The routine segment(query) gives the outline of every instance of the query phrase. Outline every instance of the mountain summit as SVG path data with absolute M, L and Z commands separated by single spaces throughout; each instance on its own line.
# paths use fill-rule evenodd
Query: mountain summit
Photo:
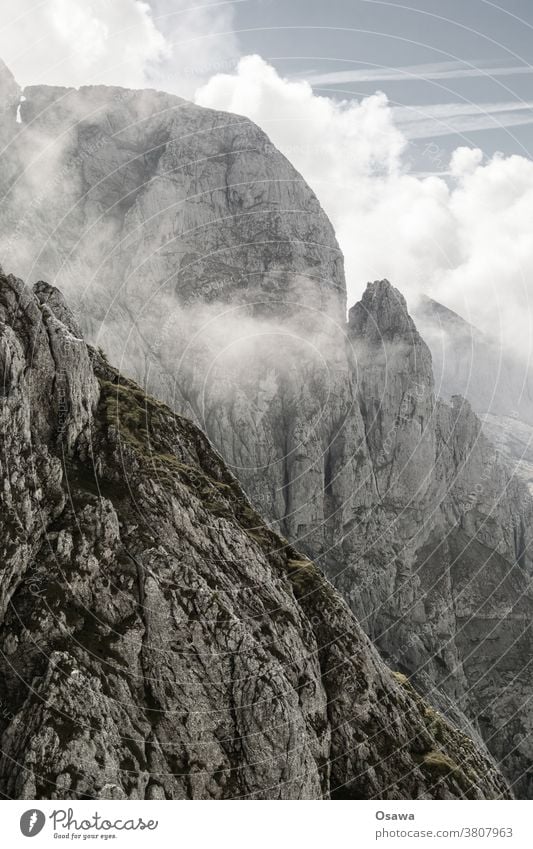
M 533 797 L 529 659 L 531 655 L 533 505 L 527 489 L 485 435 L 474 407 L 457 392 L 447 400 L 436 390 L 431 353 L 401 294 L 386 281 L 373 282 L 346 319 L 343 263 L 332 227 L 311 189 L 259 128 L 244 118 L 202 108 L 163 93 L 98 86 L 78 90 L 38 86 L 26 88 L 18 124 L 14 101 L 3 131 L 11 135 L 1 157 L 0 258 L 29 282 L 44 279 L 64 290 L 72 312 L 71 339 L 82 333 L 148 395 L 195 422 L 206 434 L 273 533 L 281 535 L 336 585 L 368 636 L 391 665 L 410 680 L 435 708 L 492 755 L 519 795 Z M 68 403 L 78 411 L 75 428 L 64 418 L 65 439 L 72 440 L 92 409 L 68 371 L 51 385 L 58 405 Z M 143 442 L 146 423 L 134 406 L 125 417 L 131 443 Z M 48 399 L 38 394 L 39 427 L 54 427 Z M 42 288 L 36 293 L 44 311 L 55 309 L 55 297 Z M 131 494 L 148 498 L 153 483 L 134 483 Z M 225 532 L 222 515 L 209 540 Z M 35 377 L 34 392 L 45 393 L 45 383 Z M 94 385 L 94 370 L 87 373 L 88 389 Z M 127 547 L 144 569 L 146 560 Z M 156 454 L 173 455 L 169 444 Z M 26 349 L 34 340 L 25 329 Z M 160 545 L 150 537 L 147 551 Z

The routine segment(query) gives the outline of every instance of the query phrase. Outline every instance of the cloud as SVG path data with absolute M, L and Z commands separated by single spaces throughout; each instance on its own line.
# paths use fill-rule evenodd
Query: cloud
M 531 306 L 527 294 L 533 275 L 533 240 L 530 233 L 533 216 L 533 161 L 520 156 L 484 158 L 480 150 L 461 147 L 449 158 L 434 141 L 427 144 L 422 154 L 429 168 L 448 172 L 450 176 L 418 176 L 409 170 L 409 140 L 395 122 L 394 113 L 384 94 L 343 102 L 315 94 L 308 82 L 284 80 L 260 56 L 244 57 L 234 74 L 218 74 L 197 92 L 197 103 L 247 115 L 262 126 L 314 189 L 332 221 L 345 256 L 350 303 L 358 299 L 367 281 L 387 277 L 413 302 L 422 291 L 441 301 L 490 333 L 522 351 L 531 336 Z
M 235 6 L 246 0 L 223 0 L 217 3 L 210 0 L 196 0 L 195 4 L 187 0 L 151 0 L 152 13 L 159 28 L 165 35 L 168 51 L 157 63 L 153 63 L 150 69 L 149 78 L 155 87 L 190 98 L 198 86 L 220 71 L 232 71 L 236 66 L 239 56 L 238 41 L 234 29 Z
M 455 150 L 452 156 L 450 166 L 450 171 L 453 176 L 459 179 L 463 179 L 469 175 L 473 174 L 481 164 L 483 160 L 483 152 L 478 148 L 474 148 L 460 147 Z
M 391 173 L 399 164 L 406 142 L 400 131 L 396 129 L 386 96 L 382 92 L 359 101 L 339 102 L 329 98 L 315 95 L 310 85 L 304 81 L 289 81 L 280 77 L 275 69 L 258 56 L 247 56 L 240 60 L 235 74 L 218 74 L 197 91 L 195 100 L 201 105 L 211 106 L 246 115 L 256 121 L 271 135 L 272 139 L 289 157 L 304 163 L 307 170 L 313 170 L 313 177 L 326 186 L 337 180 L 340 170 L 352 176 L 370 173 Z
M 120 84 L 143 86 L 146 82 L 146 70 L 150 62 L 159 61 L 167 52 L 166 40 L 154 23 L 149 4 L 135 0 L 84 0 L 47 0 L 39 3 L 34 0 L 4 0 L 2 5 L 3 19 L 0 31 L 0 54 L 21 85 L 44 83 L 76 86 L 93 83 Z
M 463 79 L 485 77 L 489 79 L 506 76 L 515 76 L 533 73 L 533 66 L 526 65 L 510 66 L 475 67 L 469 64 L 453 61 L 448 62 L 420 64 L 395 68 L 379 66 L 323 73 L 310 74 L 305 78 L 313 86 L 335 85 L 347 83 L 374 82 L 390 82 L 429 81 L 447 79 Z
M 395 122 L 407 139 L 424 138 L 433 138 L 455 134 L 470 133 L 474 131 L 533 124 L 533 102 L 506 101 L 499 103 L 486 103 L 480 104 L 465 102 L 455 102 L 417 106 L 406 106 L 392 107 Z
M 159 87 L 183 96 L 191 95 L 198 84 L 217 71 L 235 67 L 236 41 L 232 31 L 233 3 L 191 3 L 186 0 L 98 0 L 3 0 L 0 33 L 0 55 L 21 85 L 45 84 L 75 86 L 91 84 L 121 85 L 127 87 Z

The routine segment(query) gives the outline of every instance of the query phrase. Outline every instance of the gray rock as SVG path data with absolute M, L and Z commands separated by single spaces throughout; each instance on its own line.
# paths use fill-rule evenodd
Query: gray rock
M 481 424 L 467 401 L 456 395 L 450 405 L 435 400 L 430 354 L 408 315 L 403 297 L 385 281 L 369 286 L 360 303 L 350 313 L 350 329 L 365 358 L 361 365 L 360 390 L 368 444 L 376 474 L 380 498 L 373 511 L 379 515 L 377 533 L 351 542 L 346 558 L 357 565 L 357 576 L 340 572 L 338 582 L 362 622 L 384 654 L 410 675 L 420 688 L 462 726 L 480 734 L 514 781 L 518 792 L 531 796 L 530 764 L 533 751 L 529 743 L 530 662 L 533 649 L 530 624 L 533 611 L 531 547 L 533 508 L 528 492 L 483 433 Z M 465 725 L 458 711 L 463 713 L 470 725 Z
M 489 758 L 423 701 L 403 677 L 389 671 L 341 598 L 313 564 L 265 526 L 202 432 L 121 375 L 60 320 L 69 313 L 56 291 L 42 304 L 43 286 L 30 294 L 17 279 L 0 276 L 1 355 L 8 374 L 2 404 L 4 498 L 9 509 L 0 514 L 2 611 L 0 669 L 0 793 L 7 798 L 100 799 L 509 798 L 509 789 Z M 65 374 L 69 402 L 59 428 L 56 383 Z
M 0 58 L 0 110 L 2 113 L 3 121 L 12 121 L 16 120 L 16 109 L 20 100 L 21 90 L 13 75 L 2 60 Z
M 497 449 L 506 459 L 514 474 L 518 477 L 527 485 L 529 491 L 533 496 L 533 426 L 514 416 L 499 416 L 488 413 L 480 416 L 484 432 Z
M 29 279 L 47 279 L 66 291 L 76 325 L 146 390 L 201 426 L 273 529 L 313 559 L 337 586 L 385 657 L 415 680 L 432 702 L 495 755 L 521 795 L 531 795 L 530 635 L 531 607 L 531 500 L 483 435 L 473 410 L 458 397 L 450 405 L 436 398 L 430 353 L 409 317 L 403 297 L 384 281 L 372 284 L 346 324 L 342 259 L 331 227 L 309 187 L 260 130 L 242 117 L 206 110 L 159 92 L 100 87 L 61 89 L 39 86 L 27 89 L 16 140 L 3 157 L 0 250 L 4 263 Z M 72 386 L 68 403 L 79 403 Z

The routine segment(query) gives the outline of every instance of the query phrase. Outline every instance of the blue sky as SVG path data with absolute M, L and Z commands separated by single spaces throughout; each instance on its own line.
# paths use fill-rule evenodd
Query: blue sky
M 312 81 L 315 91 L 339 98 L 364 97 L 382 89 L 392 104 L 402 107 L 405 121 L 426 119 L 426 124 L 432 124 L 442 146 L 451 150 L 459 143 L 471 143 L 481 146 L 488 153 L 500 150 L 506 153 L 531 151 L 533 142 L 533 4 L 528 0 L 507 0 L 499 4 L 476 0 L 440 0 L 414 0 L 404 3 L 379 0 L 332 0 L 322 3 L 299 0 L 248 0 L 235 4 L 235 29 L 241 53 L 258 53 L 271 62 L 282 74 L 307 78 Z M 435 119 L 429 106 L 450 104 L 450 111 L 441 110 Z M 455 114 L 459 104 L 471 109 L 469 118 Z M 462 135 L 453 137 L 454 128 L 460 128 Z
M 310 80 L 316 93 L 339 99 L 360 99 L 384 90 L 412 144 L 413 157 L 432 132 L 443 151 L 451 152 L 460 142 L 480 146 L 488 154 L 499 151 L 529 155 L 533 145 L 533 3 L 529 0 L 505 0 L 499 4 L 483 0 L 411 0 L 405 3 L 388 0 L 218 0 L 152 0 L 142 3 L 132 0 L 3 0 L 0 30 L 0 54 L 23 83 L 49 82 L 53 83 L 114 82 L 129 86 L 154 85 L 188 97 L 216 70 L 231 70 L 240 56 L 257 53 L 273 65 L 281 75 Z
M 533 4 L 528 0 L 505 0 L 499 4 L 482 0 L 412 0 L 404 3 L 393 0 L 312 0 L 246 0 L 214 4 L 208 0 L 194 8 L 204 8 L 211 21 L 210 35 L 198 47 L 214 57 L 221 55 L 220 69 L 227 70 L 239 55 L 258 54 L 272 64 L 282 76 L 310 80 L 316 93 L 339 99 L 360 99 L 382 90 L 397 110 L 397 119 L 412 142 L 410 152 L 413 162 L 423 170 L 427 138 L 436 137 L 442 162 L 460 144 L 479 146 L 489 155 L 498 151 L 529 156 L 533 146 Z M 172 40 L 184 21 L 177 0 L 152 0 L 153 15 L 159 26 Z M 202 81 L 204 68 L 198 62 L 198 82 Z

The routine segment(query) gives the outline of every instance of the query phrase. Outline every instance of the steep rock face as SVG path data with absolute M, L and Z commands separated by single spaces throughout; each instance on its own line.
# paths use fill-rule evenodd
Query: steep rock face
M 65 292 L 89 341 L 103 347 L 110 358 L 155 395 L 204 428 L 263 514 L 293 541 L 303 535 L 316 555 L 334 543 L 323 518 L 338 509 L 330 480 L 339 479 L 349 491 L 357 478 L 356 508 L 367 510 L 373 501 L 375 484 L 364 444 L 364 428 L 351 383 L 350 364 L 346 354 L 345 291 L 342 259 L 330 224 L 309 187 L 260 130 L 244 118 L 197 107 L 178 98 L 152 91 L 137 92 L 101 86 L 77 90 L 38 86 L 25 89 L 17 136 L 2 158 L 17 173 L 2 184 L 0 259 L 28 279 L 52 279 Z
M 21 90 L 9 69 L 6 66 L 4 62 L 0 59 L 0 111 L 2 118 L 2 125 L 0 129 L 0 133 L 3 139 L 7 139 L 12 136 L 16 129 L 17 109 L 20 101 Z
M 97 383 L 90 364 L 85 343 L 76 337 L 58 320 L 47 306 L 43 306 L 11 277 L 3 280 L 0 295 L 0 317 L 1 429 L 2 433 L 3 573 L 0 591 L 0 614 L 4 614 L 14 587 L 40 546 L 43 525 L 51 521 L 62 508 L 64 497 L 60 487 L 61 475 L 60 451 L 52 449 L 61 443 L 69 451 L 80 431 L 87 423 L 98 396 Z M 71 361 L 68 370 L 60 368 L 58 364 L 67 359 Z
M 129 345 L 142 347 L 144 333 L 169 317 L 169 308 L 202 302 L 246 302 L 254 313 L 297 316 L 302 303 L 342 319 L 345 302 L 342 259 L 332 229 L 315 196 L 289 162 L 272 146 L 263 132 L 245 118 L 200 108 L 177 97 L 153 91 L 137 91 L 101 86 L 67 89 L 39 86 L 26 88 L 17 138 L 2 158 L 18 166 L 17 178 L 3 183 L 2 223 L 8 234 L 0 246 L 5 263 L 12 263 L 31 276 L 61 283 L 81 312 L 84 324 L 93 337 L 99 333 L 121 353 L 128 342 L 124 319 L 135 336 Z
M 2 60 L 0 60 L 0 95 L 2 106 L 2 110 L 7 113 L 11 114 L 13 105 L 18 105 L 20 98 L 20 89 L 12 73 Z M 14 117 L 16 120 L 16 112 Z
M 485 435 L 468 402 L 456 395 L 450 405 L 434 400 L 430 353 L 410 320 L 402 296 L 385 281 L 369 286 L 360 304 L 350 312 L 350 332 L 367 357 L 361 367 L 360 389 L 368 444 L 381 496 L 373 515 L 380 515 L 379 532 L 365 551 L 355 542 L 348 559 L 358 564 L 356 577 L 341 572 L 337 582 L 379 646 L 433 698 L 448 697 L 448 711 L 459 708 L 474 724 L 525 795 L 531 795 L 531 693 L 529 661 L 532 653 L 531 619 L 533 612 L 531 545 L 533 510 L 526 488 L 512 474 Z M 381 574 L 380 598 L 376 598 L 372 575 Z M 371 586 L 371 596 L 358 590 L 358 585 Z M 364 617 L 371 603 L 372 618 Z
M 25 89 L 18 132 L 3 155 L 0 256 L 3 263 L 28 279 L 49 279 L 64 291 L 86 336 L 151 392 L 201 424 L 239 476 L 256 505 L 293 539 L 302 525 L 321 528 L 326 477 L 324 455 L 330 465 L 348 465 L 353 441 L 363 439 L 362 423 L 355 418 L 347 450 L 339 442 L 350 411 L 356 409 L 352 397 L 346 397 L 347 365 L 344 351 L 345 289 L 342 258 L 330 223 L 306 183 L 256 126 L 242 117 L 207 110 L 167 94 L 99 86 L 77 90 L 38 86 Z
M 339 596 L 310 561 L 265 527 L 201 431 L 125 379 L 73 333 L 72 317 L 56 290 L 41 283 L 32 295 L 16 278 L 0 276 L 3 472 L 2 545 L 0 655 L 0 790 L 4 797 L 73 799 L 80 798 L 502 798 L 510 793 L 493 765 L 466 736 L 454 730 L 412 690 L 405 677 L 389 672 Z
M 522 793 L 529 793 L 531 760 L 528 667 L 531 503 L 483 438 L 473 411 L 458 398 L 451 406 L 436 400 L 430 354 L 408 315 L 403 297 L 384 281 L 371 286 L 346 323 L 342 260 L 330 225 L 308 186 L 254 125 L 245 119 L 199 108 L 166 94 L 99 87 L 76 90 L 35 87 L 26 90 L 20 125 L 15 124 L 16 102 L 8 106 L 12 139 L 2 158 L 1 259 L 33 280 L 43 275 L 60 282 L 76 309 L 68 322 L 74 339 L 83 331 L 144 388 L 202 426 L 269 524 L 315 561 L 340 589 L 366 631 L 391 662 L 413 677 L 435 703 L 473 736 L 482 735 Z M 497 661 L 508 634 L 514 635 L 502 661 Z M 44 287 L 38 299 L 54 298 Z M 501 631 L 497 642 L 490 621 Z
M 9 69 L 0 58 L 0 141 L 1 145 L 0 162 L 0 183 L 3 201 L 5 201 L 3 194 L 5 189 L 17 176 L 19 169 L 16 153 L 17 138 L 19 134 L 20 126 L 17 122 L 21 97 L 21 90 Z M 12 224 L 8 238 L 13 236 L 15 224 L 14 219 L 10 218 Z
M 434 413 L 433 380 L 431 356 L 407 311 L 407 306 L 403 296 L 383 280 L 368 285 L 361 301 L 349 311 L 349 336 L 356 353 L 356 378 L 358 382 L 359 398 L 365 425 L 366 439 L 373 463 L 380 500 L 388 510 L 409 511 L 426 496 L 431 483 L 430 471 L 435 460 L 435 429 L 431 426 Z

